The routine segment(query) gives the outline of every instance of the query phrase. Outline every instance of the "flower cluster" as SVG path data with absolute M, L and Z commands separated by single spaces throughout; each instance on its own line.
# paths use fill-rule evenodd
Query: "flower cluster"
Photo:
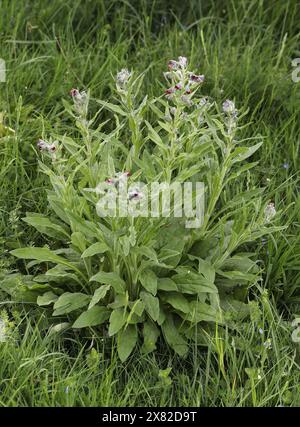
M 238 111 L 235 106 L 234 102 L 228 99 L 227 99 L 223 102 L 222 107 L 223 111 L 225 115 L 225 123 L 227 127 L 228 131 L 230 135 L 236 127 L 237 119 L 238 115 Z
M 204 82 L 204 75 L 198 75 L 191 72 L 187 70 L 187 64 L 188 62 L 186 57 L 179 56 L 178 60 L 169 60 L 168 65 L 169 71 L 164 73 L 165 78 L 172 83 L 172 86 L 168 88 L 165 92 L 166 96 L 171 100 L 173 96 L 177 91 L 179 93 L 183 102 L 187 105 L 191 104 L 189 95 L 191 94 L 198 85 Z
M 237 108 L 236 110 L 234 102 L 228 99 L 227 99 L 223 102 L 222 109 L 223 107 L 223 112 L 228 116 L 233 117 L 237 117 L 237 112 L 238 114 Z
M 127 197 L 129 201 L 134 200 L 140 200 L 143 196 L 143 195 L 140 190 L 136 187 L 137 188 L 129 188 L 128 192 L 127 190 L 127 185 L 128 177 L 132 174 L 128 171 L 124 172 L 120 172 L 118 173 L 113 177 L 106 179 L 106 183 L 112 186 L 111 190 L 115 191 L 121 189 L 125 189 L 127 192 Z
M 128 177 L 132 174 L 128 171 L 124 172 L 120 172 L 118 173 L 113 177 L 106 180 L 107 183 L 112 185 L 116 188 L 125 184 L 126 183 L 128 178 Z
M 70 96 L 72 97 L 74 104 L 75 109 L 79 116 L 84 117 L 87 115 L 88 106 L 89 100 L 88 94 L 84 91 L 81 91 L 81 92 L 77 89 L 72 88 L 70 92 Z
M 45 151 L 50 153 L 54 153 L 57 149 L 56 144 L 54 143 L 51 144 L 41 139 L 39 139 L 37 143 L 37 146 L 40 151 Z
M 117 73 L 116 80 L 117 88 L 123 90 L 125 90 L 130 79 L 132 75 L 132 74 L 128 69 L 124 68 L 119 72 Z

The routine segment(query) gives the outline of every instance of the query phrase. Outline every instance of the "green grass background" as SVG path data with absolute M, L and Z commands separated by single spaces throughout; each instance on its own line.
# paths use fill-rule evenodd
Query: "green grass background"
M 281 210 L 280 224 L 288 227 L 264 244 L 258 244 L 257 251 L 264 268 L 264 281 L 255 291 L 264 332 L 262 337 L 255 322 L 244 325 L 237 332 L 246 342 L 243 352 L 237 350 L 229 333 L 225 340 L 215 340 L 209 349 L 194 349 L 186 361 L 180 360 L 163 347 L 151 356 L 134 356 L 125 364 L 119 363 L 109 341 L 100 343 L 88 336 L 88 347 L 75 335 L 57 338 L 46 336 L 43 331 L 45 320 L 34 308 L 24 311 L 3 296 L 0 307 L 15 313 L 16 338 L 0 345 L 0 406 L 38 405 L 45 406 L 161 405 L 254 406 L 299 405 L 300 379 L 299 345 L 292 342 L 291 320 L 300 314 L 300 241 L 299 233 L 300 203 L 299 195 L 300 85 L 292 81 L 292 59 L 300 56 L 300 4 L 295 0 L 223 0 L 157 1 L 73 0 L 34 1 L 2 0 L 0 19 L 0 57 L 6 60 L 7 82 L 0 84 L 0 111 L 5 112 L 6 124 L 16 130 L 15 138 L 0 138 L 0 270 L 3 274 L 16 268 L 15 261 L 8 255 L 9 249 L 34 242 L 37 247 L 40 238 L 34 230 L 18 220 L 28 211 L 43 212 L 47 210 L 45 195 L 47 183 L 38 170 L 34 148 L 37 139 L 52 130 L 72 131 L 62 115 L 61 98 L 66 97 L 72 87 L 89 88 L 95 97 L 105 99 L 111 96 L 114 75 L 124 66 L 146 73 L 143 90 L 151 96 L 159 95 L 163 89 L 162 76 L 167 60 L 182 55 L 187 56 L 192 66 L 207 77 L 202 93 L 212 95 L 219 103 L 227 98 L 234 99 L 238 109 L 248 109 L 247 120 L 251 124 L 245 128 L 243 136 L 262 135 L 264 142 L 255 159 L 261 161 L 249 178 L 254 185 L 266 187 L 266 197 L 275 202 L 277 210 Z M 167 379 L 160 371 L 172 367 Z M 272 349 L 266 349 L 262 343 L 271 340 Z M 231 190 L 238 194 L 238 184 Z

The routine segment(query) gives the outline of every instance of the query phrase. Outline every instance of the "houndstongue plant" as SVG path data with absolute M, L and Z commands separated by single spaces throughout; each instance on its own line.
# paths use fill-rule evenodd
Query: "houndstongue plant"
M 140 341 L 142 352 L 153 352 L 160 337 L 181 356 L 186 355 L 190 341 L 202 344 L 207 333 L 217 325 L 230 325 L 234 319 L 248 315 L 247 301 L 249 288 L 258 281 L 260 272 L 254 255 L 251 251 L 251 243 L 277 228 L 271 224 L 276 211 L 274 205 L 265 206 L 262 202 L 262 189 L 251 188 L 251 168 L 257 164 L 247 160 L 260 147 L 261 142 L 252 145 L 238 138 L 240 118 L 233 101 L 227 99 L 220 110 L 212 99 L 199 95 L 205 77 L 189 71 L 186 57 L 180 57 L 169 62 L 165 77 L 168 83 L 165 93 L 156 99 L 148 100 L 146 95 L 140 102 L 142 78 L 123 68 L 116 77 L 116 89 L 117 101 L 113 103 L 91 99 L 89 92 L 71 90 L 72 104 L 64 100 L 65 110 L 75 119 L 76 129 L 73 136 L 52 134 L 48 140 L 39 140 L 38 145 L 41 155 L 40 168 L 50 179 L 50 189 L 47 193 L 51 216 L 28 213 L 24 221 L 51 238 L 48 246 L 19 248 L 11 252 L 18 258 L 33 260 L 26 266 L 29 276 L 11 275 L 2 281 L 1 287 L 19 299 L 36 300 L 38 305 L 46 308 L 61 325 L 77 328 L 91 327 L 100 335 L 107 332 L 116 338 L 119 357 L 124 361 Z M 129 208 L 136 208 L 144 200 L 145 190 L 154 182 L 175 183 L 202 182 L 205 190 L 205 209 L 200 228 L 186 228 L 186 217 L 134 215 L 135 209 L 128 215 L 105 215 L 103 201 L 114 202 L 120 188 L 129 188 L 125 198 Z M 89 107 L 90 102 L 100 107 L 92 117 Z M 137 182 L 145 183 L 142 190 Z

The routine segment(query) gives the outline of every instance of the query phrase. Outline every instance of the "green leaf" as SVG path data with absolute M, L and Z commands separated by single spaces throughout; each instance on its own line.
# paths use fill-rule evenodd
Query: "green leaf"
M 126 285 L 123 279 L 121 279 L 119 275 L 117 273 L 113 272 L 103 272 L 101 271 L 95 275 L 89 280 L 91 281 L 95 281 L 99 283 L 104 284 L 111 285 L 114 289 L 116 293 L 123 294 L 125 293 L 125 289 Z
M 176 284 L 172 279 L 168 278 L 159 278 L 158 281 L 157 289 L 159 290 L 166 291 L 178 291 L 178 289 Z
M 148 129 L 149 138 L 156 144 L 165 152 L 166 151 L 166 147 L 158 133 L 156 132 L 149 122 L 145 120 L 146 125 Z
M 62 294 L 55 303 L 54 305 L 54 309 L 53 316 L 56 316 L 66 314 L 78 309 L 88 304 L 90 300 L 90 296 L 87 295 L 82 293 L 73 293 L 67 292 L 63 294 Z
M 104 298 L 106 294 L 109 290 L 111 286 L 109 285 L 103 285 L 95 291 L 91 301 L 89 305 L 89 309 L 90 309 L 102 299 Z
M 115 300 L 112 303 L 108 304 L 108 307 L 114 309 L 124 307 L 128 305 L 128 294 L 126 293 L 127 294 L 123 293 L 125 294 L 118 294 L 115 296 Z
M 215 279 L 215 271 L 212 265 L 207 261 L 200 258 L 198 258 L 199 272 L 201 274 L 206 278 L 209 283 L 214 283 Z
M 157 291 L 157 277 L 153 271 L 148 269 L 147 269 L 143 271 L 142 271 L 139 277 L 139 279 L 143 287 L 149 292 L 153 295 L 156 295 Z
M 68 322 L 65 322 L 61 323 L 54 325 L 49 328 L 49 336 L 51 336 L 55 334 L 63 332 L 65 330 L 70 327 L 70 323 Z
M 179 291 L 183 293 L 191 294 L 208 293 L 218 293 L 218 289 L 214 284 L 209 281 L 202 275 L 193 271 L 185 269 L 178 269 L 179 273 L 173 276 L 172 278 L 177 285 Z
M 187 316 L 185 318 L 193 323 L 197 323 L 202 321 L 211 322 L 216 322 L 221 323 L 221 319 L 220 317 L 221 313 L 217 309 L 206 303 L 199 301 L 194 301 L 190 302 L 190 310 Z
M 98 237 L 99 235 L 99 231 L 96 224 L 92 222 L 86 220 L 79 215 L 77 214 L 73 211 L 66 209 L 65 208 L 65 213 L 67 216 L 71 225 L 72 231 L 76 232 L 79 231 L 85 236 L 92 239 Z
M 99 325 L 103 323 L 109 318 L 110 312 L 108 309 L 102 306 L 93 306 L 92 308 L 82 313 L 73 324 L 73 328 L 81 328 L 94 326 Z
M 74 280 L 75 281 L 80 285 L 81 285 L 82 280 L 75 274 L 68 271 L 68 267 L 64 265 L 60 264 L 58 264 L 48 270 L 47 270 L 45 274 L 36 276 L 34 280 L 39 281 L 40 280 L 44 282 L 48 282 L 52 281 L 57 282 L 65 282 L 67 279 L 71 284 Z
M 137 337 L 138 337 L 136 325 L 128 325 L 126 329 L 122 331 L 118 334 L 118 346 L 117 344 L 118 353 L 120 360 L 123 362 L 127 359 L 133 350 L 137 342 Z
M 168 303 L 177 310 L 178 310 L 184 313 L 188 313 L 190 311 L 190 307 L 189 302 L 182 294 L 175 292 L 169 292 L 165 294 L 164 293 L 163 300 Z
M 37 304 L 40 306 L 45 306 L 49 305 L 54 302 L 58 299 L 58 296 L 53 293 L 52 291 L 49 291 L 40 296 L 38 296 L 37 300 Z
M 141 317 L 144 311 L 145 307 L 144 303 L 139 299 L 132 303 L 132 301 L 129 305 L 131 309 L 127 319 L 127 322 L 125 323 L 138 323 L 142 321 L 142 317 Z
M 159 299 L 156 297 L 147 292 L 141 291 L 140 296 L 142 300 L 145 305 L 145 308 L 148 313 L 154 321 L 157 321 L 159 317 Z
M 159 315 L 159 317 L 157 321 L 158 325 L 160 325 L 161 326 L 164 322 L 166 318 L 166 315 L 164 310 L 162 306 L 160 306 Z
M 104 253 L 109 250 L 109 248 L 105 243 L 101 242 L 96 242 L 98 243 L 95 243 L 85 250 L 81 256 L 83 258 L 90 257 L 97 254 L 102 253 L 100 254 Z
M 239 147 L 235 149 L 231 155 L 232 160 L 233 158 L 233 163 L 239 162 L 244 160 L 251 156 L 260 148 L 263 143 L 264 142 L 261 142 L 251 147 Z
M 27 214 L 26 218 L 22 218 L 23 221 L 32 226 L 36 228 L 38 231 L 51 237 L 57 238 L 61 240 L 66 240 L 64 239 L 69 238 L 69 235 L 63 227 L 50 221 L 47 217 L 39 215 L 31 215 Z
M 109 110 L 113 112 L 121 115 L 126 117 L 127 115 L 127 113 L 120 108 L 120 107 L 114 104 L 106 102 L 107 101 L 97 100 L 96 100 L 98 103 L 102 105 Z
M 123 327 L 126 322 L 126 317 L 125 313 L 123 309 L 116 309 L 111 312 L 111 313 L 109 321 L 109 336 L 113 336 L 114 335 Z
M 145 354 L 149 353 L 155 350 L 156 348 L 156 343 L 158 338 L 160 334 L 159 330 L 153 322 L 149 320 L 148 320 L 144 323 L 143 332 L 143 336 L 144 340 L 143 345 L 141 349 L 141 352 Z
M 0 115 L 0 138 L 2 138 L 6 136 L 10 136 L 15 134 L 15 130 L 9 127 L 4 125 L 2 122 L 2 112 Z
M 186 355 L 188 351 L 188 347 L 186 342 L 184 338 L 180 335 L 177 329 L 174 324 L 173 317 L 170 315 L 168 315 L 165 321 L 162 325 L 161 327 L 164 335 L 167 342 L 174 351 L 181 356 L 185 356 Z
M 86 248 L 86 240 L 84 235 L 80 232 L 73 232 L 71 236 L 71 241 L 75 248 L 79 249 L 80 252 L 84 252 Z
M 28 259 L 34 259 L 42 262 L 65 263 L 69 263 L 61 257 L 57 255 L 49 249 L 44 247 L 24 247 L 26 248 L 22 248 L 16 249 L 10 252 L 13 255 L 19 258 Z
M 228 286 L 233 286 L 237 284 L 244 285 L 242 284 L 246 285 L 249 282 L 255 283 L 256 282 L 258 278 L 257 274 L 247 273 L 240 271 L 224 271 L 218 270 L 217 273 L 221 276 L 225 278 L 226 279 L 218 279 L 218 283 L 221 285 Z
M 64 265 L 77 272 L 80 276 L 84 278 L 84 276 L 74 265 L 58 255 L 49 249 L 45 247 L 28 247 L 16 249 L 10 252 L 13 255 L 19 258 L 28 259 L 33 259 L 40 262 L 50 262 Z

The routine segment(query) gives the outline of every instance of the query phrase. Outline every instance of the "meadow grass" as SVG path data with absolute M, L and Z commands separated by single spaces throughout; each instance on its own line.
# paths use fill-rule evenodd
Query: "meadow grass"
M 266 187 L 266 199 L 273 200 L 281 214 L 281 225 L 288 227 L 255 248 L 264 270 L 264 280 L 260 287 L 251 290 L 251 298 L 259 303 L 261 314 L 260 322 L 265 325 L 262 339 L 258 324 L 241 324 L 234 337 L 229 333 L 219 338 L 217 331 L 208 348 L 194 349 L 186 360 L 182 361 L 162 346 L 155 354 L 142 357 L 134 354 L 124 366 L 118 361 L 110 342 L 99 343 L 89 336 L 83 343 L 78 336 L 50 336 L 45 331 L 43 315 L 34 309 L 14 304 L 4 295 L 0 306 L 11 312 L 18 309 L 12 340 L 0 344 L 0 406 L 89 406 L 100 405 L 197 406 L 254 406 L 299 405 L 299 344 L 291 342 L 291 320 L 300 313 L 299 160 L 299 125 L 300 86 L 291 80 L 291 60 L 298 56 L 300 11 L 296 1 L 189 1 L 189 7 L 183 8 L 180 1 L 95 1 L 91 2 L 38 0 L 32 3 L 3 0 L 1 4 L 0 29 L 0 56 L 7 61 L 7 83 L 0 83 L 0 111 L 5 111 L 5 123 L 16 131 L 14 137 L 0 139 L 0 215 L 1 273 L 14 270 L 17 266 L 7 251 L 32 242 L 38 247 L 40 237 L 35 231 L 20 220 L 26 211 L 45 212 L 47 208 L 45 193 L 47 183 L 38 170 L 34 148 L 37 139 L 51 130 L 72 132 L 69 122 L 62 119 L 61 98 L 66 98 L 71 87 L 89 88 L 94 97 L 104 99 L 111 96 L 112 76 L 125 66 L 145 73 L 144 91 L 151 95 L 159 95 L 163 89 L 162 74 L 167 60 L 182 54 L 207 77 L 203 92 L 211 95 L 220 103 L 227 98 L 234 99 L 238 108 L 248 109 L 247 119 L 251 123 L 244 130 L 244 137 L 261 134 L 264 144 L 255 156 L 259 163 L 247 178 L 252 185 Z M 172 366 L 171 373 L 165 378 L 162 370 Z M 229 190 L 234 194 L 239 192 L 239 183 Z M 271 342 L 271 349 L 264 346 L 269 338 Z M 91 353 L 92 346 L 98 350 Z

